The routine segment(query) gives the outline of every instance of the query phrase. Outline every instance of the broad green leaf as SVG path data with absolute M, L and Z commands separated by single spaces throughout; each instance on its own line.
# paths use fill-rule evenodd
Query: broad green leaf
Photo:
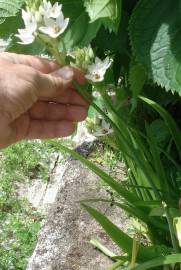
M 152 132 L 154 137 L 155 137 L 156 142 L 159 144 L 166 142 L 170 139 L 170 133 L 168 127 L 162 119 L 157 119 L 153 121 L 150 125 L 151 132 Z
M 18 31 L 19 28 L 22 28 L 23 23 L 22 20 L 20 12 L 19 13 L 18 11 L 17 16 L 8 17 L 1 25 L 0 23 L 0 40 L 1 38 L 5 46 L 3 46 L 3 50 L 8 51 L 12 46 L 16 46 L 17 42 L 17 38 L 14 38 L 14 36 Z M 18 46 L 23 48 L 23 46 L 18 45 Z M 17 50 L 13 51 L 16 52 L 16 51 Z M 24 47 L 26 47 L 25 45 Z
M 13 38 L 11 42 L 9 44 L 6 49 L 7 51 L 12 52 L 20 53 L 34 55 L 40 55 L 45 54 L 47 53 L 44 46 L 40 44 L 35 41 L 35 42 L 29 45 L 22 45 L 17 43 L 17 39 L 15 38 Z
M 93 40 L 93 44 L 96 46 L 105 50 L 110 50 L 115 52 L 119 52 L 121 54 L 120 58 L 120 62 L 118 68 L 119 70 L 123 64 L 123 62 L 125 66 L 125 58 L 127 57 L 128 37 L 128 31 L 127 31 L 129 19 L 128 14 L 126 14 L 123 10 L 121 18 L 121 22 L 118 29 L 117 33 L 111 32 L 111 34 L 107 28 L 106 30 L 104 26 L 101 27 L 96 36 L 95 40 Z M 101 22 L 101 18 L 100 20 L 95 21 L 97 22 Z
M 74 48 L 74 47 L 79 45 L 79 44 L 84 38 L 87 32 L 89 19 L 88 15 L 85 11 L 85 9 L 82 0 L 62 0 L 61 3 L 63 6 L 63 11 L 64 15 L 70 19 L 69 25 L 63 36 L 63 41 L 64 39 L 66 49 L 68 50 Z
M 180 263 L 181 261 L 181 254 L 172 254 L 174 255 L 163 256 L 156 258 L 141 264 L 136 266 L 137 267 L 132 268 L 132 270 L 142 270 L 151 269 L 155 267 L 167 265 L 172 264 Z
M 133 98 L 137 98 L 138 96 L 141 92 L 146 81 L 147 76 L 146 75 L 145 69 L 144 69 L 143 65 L 139 64 L 134 64 L 136 65 L 131 66 L 129 74 L 129 77 L 130 89 L 132 92 Z
M 118 28 L 120 20 L 121 12 L 121 0 L 106 0 L 102 1 L 98 0 L 85 0 L 84 3 L 85 8 L 89 15 L 91 22 L 101 19 L 101 21 L 111 32 L 112 30 L 116 32 Z
M 64 40 L 65 46 L 67 50 L 70 49 L 74 48 L 77 44 L 78 46 L 84 38 L 86 34 L 88 26 L 88 15 L 84 12 L 82 12 L 70 25 L 67 31 L 65 32 L 63 40 Z
M 0 0 L 0 13 L 1 23 L 2 23 L 4 19 L 1 18 L 7 18 L 13 16 L 15 16 L 25 1 L 26 0 Z
M 21 27 L 23 23 L 21 18 L 21 14 L 18 12 L 17 16 L 10 17 L 5 20 L 4 23 L 0 24 L 0 38 L 4 39 L 5 40 L 6 40 L 13 36 L 13 34 L 17 33 L 18 28 L 22 28 Z
M 15 33 L 16 33 L 22 22 L 21 16 L 20 14 L 20 10 L 25 1 L 26 0 L 13 0 L 15 1 L 9 0 L 0 0 L 0 38 L 7 42 L 7 46 L 11 41 L 11 36 Z M 17 15 L 19 16 L 14 16 Z
M 143 64 L 149 73 L 153 80 L 155 82 L 162 87 L 173 92 L 178 92 L 180 96 L 181 94 L 181 31 L 180 0 L 174 0 L 176 1 L 168 0 L 163 1 L 157 0 L 148 1 L 146 0 L 140 0 L 137 5 L 132 15 L 130 26 L 130 37 L 134 53 L 139 62 Z
M 89 45 L 96 36 L 98 31 L 99 31 L 101 25 L 101 21 L 99 20 L 96 21 L 88 24 L 87 29 L 82 41 L 80 42 L 79 46 L 84 47 Z

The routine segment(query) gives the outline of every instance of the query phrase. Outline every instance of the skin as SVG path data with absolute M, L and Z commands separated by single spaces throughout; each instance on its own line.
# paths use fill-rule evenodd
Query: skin
M 42 139 L 64 137 L 73 133 L 76 127 L 76 123 L 85 119 L 87 115 L 88 105 L 80 95 L 76 91 L 71 84 L 74 79 L 80 84 L 84 84 L 84 76 L 77 70 L 67 67 L 62 68 L 57 64 L 55 62 L 37 57 L 25 55 L 21 55 L 10 53 L 1 53 L 0 56 L 0 129 L 0 148 L 3 148 L 24 139 Z

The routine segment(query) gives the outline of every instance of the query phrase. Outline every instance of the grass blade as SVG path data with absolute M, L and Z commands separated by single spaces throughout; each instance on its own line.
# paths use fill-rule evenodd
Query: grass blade
M 172 255 L 162 256 L 151 260 L 136 266 L 135 268 L 132 268 L 132 270 L 144 270 L 149 269 L 160 266 L 165 265 L 173 264 L 177 263 L 181 263 L 181 254 L 174 254 Z
M 91 239 L 90 242 L 90 243 L 104 254 L 108 257 L 112 259 L 112 260 L 116 260 L 113 258 L 116 257 L 116 254 L 115 254 L 106 247 L 99 242 L 99 241 L 95 239 Z
M 121 230 L 106 217 L 106 216 L 95 209 L 83 203 L 81 203 L 81 204 L 86 211 L 100 224 L 108 235 L 124 252 L 128 254 L 129 259 L 131 259 L 132 253 L 133 239 Z M 138 262 L 140 261 L 144 261 L 149 260 L 153 258 L 162 254 L 162 249 L 160 246 L 156 246 L 144 247 L 137 242 L 136 242 L 139 247 L 137 258 Z
M 63 152 L 68 153 L 75 158 L 79 160 L 91 170 L 96 174 L 107 184 L 121 196 L 128 201 L 128 202 L 133 203 L 138 200 L 138 198 L 137 196 L 126 189 L 119 183 L 94 164 L 79 154 L 75 151 L 68 148 L 60 144 L 59 147 L 59 149 Z
M 140 99 L 142 100 L 156 110 L 161 116 L 164 120 L 168 127 L 176 145 L 178 152 L 178 153 L 181 159 L 181 150 L 180 152 L 181 146 L 181 132 L 175 121 L 169 113 L 157 103 L 147 98 L 141 96 Z

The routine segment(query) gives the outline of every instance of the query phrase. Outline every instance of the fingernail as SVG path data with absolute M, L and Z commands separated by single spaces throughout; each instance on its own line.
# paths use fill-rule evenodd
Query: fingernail
M 72 79 L 74 74 L 72 69 L 68 67 L 64 67 L 56 71 L 56 74 L 67 80 L 71 80 Z

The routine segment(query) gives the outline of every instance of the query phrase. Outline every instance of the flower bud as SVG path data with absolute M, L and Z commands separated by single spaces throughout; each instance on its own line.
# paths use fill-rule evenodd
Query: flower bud
M 76 49 L 73 53 L 75 60 L 75 66 L 76 66 L 82 70 L 86 72 L 87 70 L 89 65 L 92 64 L 92 63 L 94 59 L 94 55 L 93 51 L 91 47 L 87 47 L 80 49 L 81 48 Z
M 42 3 L 42 0 L 26 0 L 26 4 L 27 8 L 28 11 L 33 12 L 37 11 Z

